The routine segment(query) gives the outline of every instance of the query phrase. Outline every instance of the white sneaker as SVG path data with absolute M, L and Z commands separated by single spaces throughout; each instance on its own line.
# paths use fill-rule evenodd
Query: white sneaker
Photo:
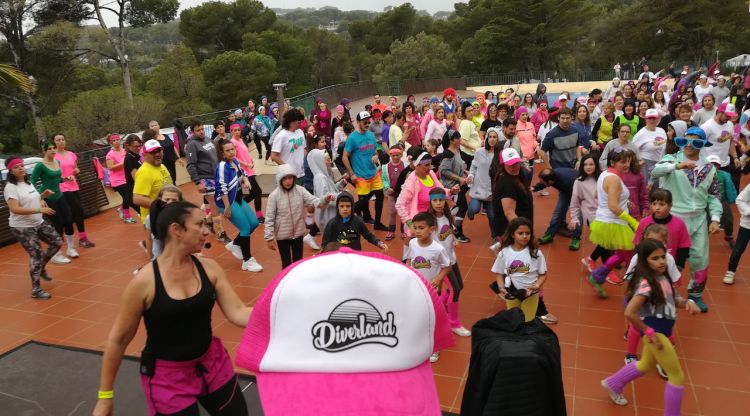
M 312 235 L 308 234 L 303 238 L 303 242 L 309 247 L 314 250 L 321 250 L 320 246 L 316 243 L 315 239 Z
M 501 244 L 500 242 L 496 242 L 489 247 L 489 248 L 493 253 L 497 254 L 501 246 Z
M 63 255 L 60 251 L 52 257 L 51 262 L 57 264 L 67 264 L 71 262 L 71 260 Z
M 608 385 L 606 379 L 601 380 L 601 386 L 607 391 L 609 395 L 611 400 L 616 404 L 621 406 L 625 406 L 628 402 L 622 393 L 617 393 L 612 390 Z
M 236 245 L 232 242 L 230 242 L 225 245 L 225 247 L 235 258 L 239 260 L 243 260 L 243 257 L 242 252 L 240 247 Z
M 66 253 L 67 257 L 72 258 L 78 258 L 80 257 L 78 252 L 77 251 L 74 247 L 68 247 Z
M 432 353 L 429 359 L 430 362 L 433 363 L 437 362 L 439 359 L 440 353 L 438 352 Z
M 243 270 L 251 272 L 261 272 L 264 268 L 252 257 L 246 261 L 245 260 L 242 264 L 242 270 Z
M 471 336 L 471 332 L 469 330 L 462 326 L 457 328 L 452 328 L 452 332 L 458 336 L 463 337 L 467 337 Z
M 723 283 L 729 285 L 730 285 L 734 283 L 735 272 L 727 271 L 723 279 Z

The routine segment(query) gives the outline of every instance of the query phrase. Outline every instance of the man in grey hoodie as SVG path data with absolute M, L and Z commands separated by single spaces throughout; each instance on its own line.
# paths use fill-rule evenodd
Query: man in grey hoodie
M 232 241 L 226 234 L 223 229 L 222 222 L 222 217 L 216 204 L 214 196 L 215 192 L 215 185 L 214 180 L 216 167 L 218 162 L 218 158 L 215 145 L 205 134 L 203 124 L 199 121 L 195 120 L 190 123 L 191 136 L 185 146 L 185 151 L 187 158 L 187 163 L 186 167 L 192 182 L 197 186 L 199 193 L 203 196 L 204 204 L 208 204 L 210 208 L 212 217 L 208 219 L 209 225 L 217 234 L 217 239 L 226 245 Z
M 471 240 L 464 234 L 462 224 L 468 208 L 466 196 L 469 188 L 467 178 L 465 174 L 464 163 L 461 157 L 459 149 L 461 136 L 459 132 L 455 130 L 449 130 L 443 135 L 442 144 L 444 150 L 439 169 L 441 183 L 447 190 L 457 185 L 460 186 L 460 191 L 457 196 L 456 204 L 459 209 L 455 216 L 456 240 L 460 242 L 470 242 Z

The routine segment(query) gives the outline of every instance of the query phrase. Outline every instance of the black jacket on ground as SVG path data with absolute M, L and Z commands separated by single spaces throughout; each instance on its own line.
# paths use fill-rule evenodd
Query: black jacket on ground
M 507 311 L 502 311 L 493 317 L 479 320 L 472 329 L 472 352 L 468 376 L 462 402 L 461 416 L 565 416 L 566 412 L 559 343 L 556 334 L 538 319 L 524 324 L 524 315 L 518 307 Z

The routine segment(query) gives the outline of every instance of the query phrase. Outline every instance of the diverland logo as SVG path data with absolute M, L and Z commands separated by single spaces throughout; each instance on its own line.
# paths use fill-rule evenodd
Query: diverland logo
M 366 301 L 359 299 L 351 299 L 343 302 L 334 308 L 327 320 L 318 322 L 312 327 L 313 345 L 316 349 L 328 352 L 341 352 L 365 344 L 380 344 L 392 348 L 398 345 L 397 328 L 394 322 L 394 312 L 387 312 L 385 320 L 373 305 Z

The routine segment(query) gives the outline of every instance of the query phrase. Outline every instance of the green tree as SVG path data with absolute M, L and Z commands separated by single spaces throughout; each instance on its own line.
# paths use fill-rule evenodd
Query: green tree
M 430 32 L 432 27 L 432 18 L 428 16 L 420 16 L 410 3 L 405 3 L 383 14 L 378 15 L 372 22 L 372 28 L 365 38 L 365 43 L 368 49 L 375 53 L 387 53 L 391 44 L 396 40 L 402 41 L 421 32 Z
M 130 59 L 127 52 L 126 33 L 125 29 L 126 25 L 137 27 L 144 27 L 159 22 L 166 22 L 174 19 L 179 5 L 178 0 L 119 0 L 111 7 L 109 2 L 104 4 L 104 0 L 88 0 L 101 27 L 107 34 L 109 43 L 116 53 L 115 58 L 121 69 L 123 81 L 123 87 L 128 106 L 134 108 L 132 81 L 130 71 Z M 118 27 L 114 30 L 110 30 L 104 17 L 106 13 L 112 13 L 117 17 Z
M 166 104 L 164 100 L 152 94 L 135 94 L 134 99 L 134 105 L 132 109 L 124 104 L 124 92 L 122 86 L 114 86 L 80 93 L 63 105 L 56 116 L 47 117 L 45 121 L 50 128 L 65 134 L 71 147 L 79 148 L 95 140 L 114 132 L 126 133 L 140 130 L 144 120 L 160 119 L 165 108 Z
M 250 32 L 243 35 L 243 51 L 255 51 L 272 57 L 276 62 L 277 70 L 280 78 L 276 81 L 287 83 L 287 94 L 292 96 L 303 93 L 311 89 L 312 82 L 311 69 L 315 61 L 311 47 L 300 37 L 274 31 L 265 31 L 258 34 Z
M 206 60 L 200 65 L 208 88 L 208 99 L 213 106 L 222 108 L 235 107 L 247 102 L 248 98 L 272 94 L 272 85 L 278 78 L 276 63 L 271 56 L 254 51 L 250 52 L 229 51 Z
M 190 48 L 184 45 L 179 45 L 169 53 L 159 66 L 153 70 L 148 79 L 148 90 L 153 92 L 165 99 L 166 107 L 163 115 L 165 119 L 171 120 L 177 117 L 182 117 L 192 114 L 199 114 L 211 111 L 211 107 L 203 99 L 206 92 L 203 74 Z
M 430 78 L 438 78 L 455 74 L 456 67 L 450 46 L 437 36 L 428 35 L 424 33 L 420 33 L 407 39 L 403 42 L 397 40 L 390 46 L 390 51 L 376 67 L 373 78 L 375 82 L 382 85 L 385 81 L 403 79 Z
M 349 47 L 346 39 L 340 36 L 325 30 L 315 29 L 309 29 L 305 34 L 305 38 L 312 49 L 315 61 L 312 67 L 312 73 L 314 88 L 350 81 L 348 77 L 350 69 L 350 64 Z
M 223 52 L 242 49 L 243 42 L 242 38 L 244 34 L 249 32 L 260 33 L 270 28 L 276 20 L 276 14 L 271 10 L 265 7 L 260 1 L 252 0 L 237 0 L 233 3 L 225 3 L 217 1 L 206 2 L 198 6 L 181 11 L 179 28 L 186 44 L 192 48 L 200 60 L 217 55 Z

